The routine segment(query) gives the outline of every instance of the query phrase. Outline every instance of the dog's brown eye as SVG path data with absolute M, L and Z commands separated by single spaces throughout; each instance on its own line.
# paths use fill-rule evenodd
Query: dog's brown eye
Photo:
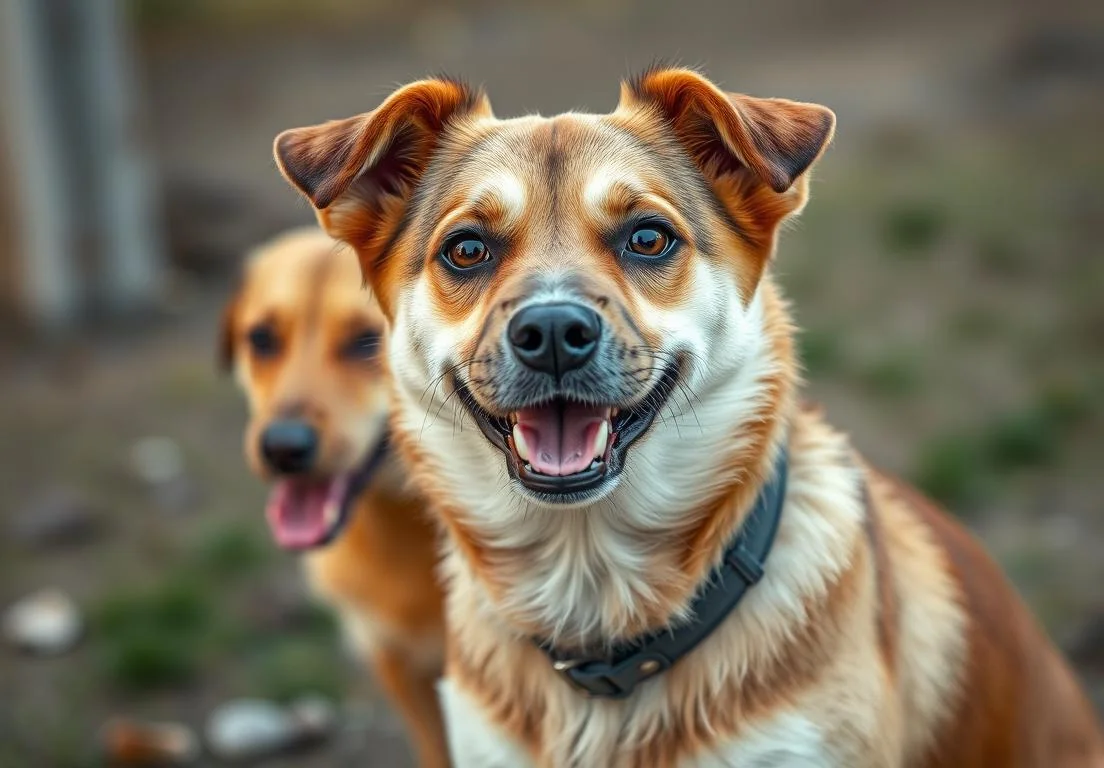
M 673 241 L 673 237 L 662 228 L 656 225 L 643 225 L 634 230 L 630 236 L 628 244 L 628 250 L 637 255 L 653 258 L 663 255 L 668 251 Z
M 269 357 L 277 353 L 279 349 L 279 343 L 273 330 L 268 325 L 259 325 L 252 328 L 248 333 L 248 342 L 255 355 L 259 357 Z
M 463 234 L 450 239 L 443 250 L 442 255 L 451 266 L 461 270 L 469 269 L 489 260 L 490 252 L 486 244 L 476 236 L 469 234 Z

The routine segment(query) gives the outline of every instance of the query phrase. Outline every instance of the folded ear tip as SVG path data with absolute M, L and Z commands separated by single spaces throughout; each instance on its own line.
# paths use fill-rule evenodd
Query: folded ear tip
M 320 154 L 320 148 L 311 146 L 311 139 L 317 132 L 309 128 L 296 128 L 283 131 L 274 138 L 273 153 L 278 169 L 288 182 L 309 199 L 315 208 L 324 209 L 334 201 L 336 194 L 333 189 L 333 184 L 328 182 L 327 168 L 319 164 L 312 154 Z
M 821 130 L 824 136 L 823 143 L 825 146 L 833 140 L 837 122 L 837 116 L 833 110 L 825 106 L 819 105 L 815 105 L 820 113 L 821 121 Z
M 295 161 L 293 152 L 294 148 L 300 141 L 302 129 L 286 129 L 277 135 L 273 142 L 273 155 L 278 168 L 283 176 L 291 183 L 306 194 L 308 192 L 303 186 Z

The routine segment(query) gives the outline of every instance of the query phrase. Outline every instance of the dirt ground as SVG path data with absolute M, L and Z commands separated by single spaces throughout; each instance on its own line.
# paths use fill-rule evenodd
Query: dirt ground
M 700 66 L 729 89 L 818 101 L 838 111 L 837 140 L 816 176 L 807 213 L 783 239 L 776 268 L 796 307 L 811 392 L 871 461 L 921 484 L 978 532 L 1057 641 L 1071 651 L 1099 704 L 1104 705 L 1104 261 L 1104 6 L 988 2 L 907 4 L 820 3 L 626 2 L 403 4 L 402 10 L 369 4 L 228 3 L 147 1 L 138 5 L 139 74 L 159 169 L 173 269 L 160 316 L 94 328 L 61 348 L 5 341 L 0 365 L 0 607 L 41 586 L 59 586 L 77 599 L 89 623 L 78 650 L 58 658 L 32 659 L 0 647 L 0 768 L 97 765 L 91 749 L 98 728 L 113 714 L 179 720 L 201 728 L 209 709 L 232 695 L 285 699 L 316 691 L 343 703 L 344 725 L 326 744 L 264 765 L 324 767 L 409 765 L 398 724 L 342 649 L 328 614 L 309 605 L 292 559 L 271 547 L 260 512 L 265 490 L 248 476 L 240 451 L 245 405 L 213 363 L 217 314 L 240 258 L 253 243 L 311 215 L 272 167 L 270 141 L 280 129 L 369 110 L 397 83 L 443 70 L 485 85 L 499 115 L 613 107 L 620 77 L 660 57 Z M 130 458 L 135 441 L 148 436 L 169 437 L 181 451 L 184 472 L 168 486 L 152 488 L 135 477 Z M 77 508 L 87 525 L 68 542 L 37 544 L 26 523 L 50 505 Z

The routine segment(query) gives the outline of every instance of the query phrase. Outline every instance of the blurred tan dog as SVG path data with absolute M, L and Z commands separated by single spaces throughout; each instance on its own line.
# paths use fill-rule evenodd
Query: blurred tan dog
M 442 595 L 435 573 L 437 558 L 435 532 L 422 500 L 409 486 L 396 452 L 387 449 L 387 373 L 380 349 L 385 322 L 377 304 L 363 288 L 355 255 L 316 228 L 291 231 L 260 247 L 247 263 L 242 286 L 224 311 L 220 348 L 221 364 L 232 370 L 248 398 L 251 414 L 243 448 L 253 472 L 273 484 L 265 515 L 278 545 L 302 552 L 306 573 L 313 589 L 335 607 L 354 650 L 368 663 L 406 722 L 422 767 L 441 768 L 448 763 L 435 687 L 443 661 Z
M 442 690 L 453 760 L 462 767 L 836 766 L 846 768 L 902 766 L 1071 768 L 1102 765 L 1104 750 L 1095 717 L 1070 670 L 982 549 L 963 529 L 908 487 L 870 467 L 817 411 L 801 407 L 792 318 L 770 272 L 780 228 L 806 205 L 810 169 L 832 137 L 835 116 L 822 106 L 724 92 L 694 71 L 659 68 L 623 84 L 614 112 L 497 120 L 484 94 L 451 80 L 425 80 L 400 88 L 371 113 L 280 134 L 274 150 L 283 173 L 314 205 L 327 232 L 352 245 L 388 320 L 397 438 L 448 533 L 448 661 Z

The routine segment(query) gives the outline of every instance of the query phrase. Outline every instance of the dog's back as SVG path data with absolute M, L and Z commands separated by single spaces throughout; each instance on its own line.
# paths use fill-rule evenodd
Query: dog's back
M 871 473 L 870 490 L 876 527 L 871 533 L 871 544 L 879 567 L 881 648 L 890 669 L 898 669 L 912 685 L 901 686 L 906 716 L 924 713 L 923 697 L 931 690 L 914 682 L 939 676 L 932 657 L 933 639 L 945 632 L 956 636 L 958 668 L 946 670 L 957 679 L 954 706 L 940 705 L 945 713 L 934 723 L 934 743 L 927 766 L 1094 766 L 1104 751 L 1093 710 L 1067 666 L 990 557 L 966 530 L 908 485 L 882 474 Z M 962 608 L 961 623 L 942 614 L 918 609 L 948 585 Z

